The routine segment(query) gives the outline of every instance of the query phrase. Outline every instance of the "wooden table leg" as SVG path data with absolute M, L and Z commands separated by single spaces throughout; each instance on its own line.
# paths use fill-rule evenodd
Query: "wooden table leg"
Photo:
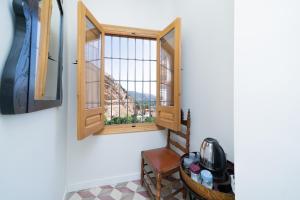
M 156 200 L 160 200 L 161 192 L 161 174 L 158 173 L 156 177 L 156 189 L 157 187 L 156 196 Z
M 187 199 L 187 192 L 185 188 L 183 188 L 183 193 L 182 191 L 183 199 L 187 200 L 185 199 Z
M 140 182 L 143 187 L 144 184 L 144 159 L 142 154 L 141 157 L 141 175 Z

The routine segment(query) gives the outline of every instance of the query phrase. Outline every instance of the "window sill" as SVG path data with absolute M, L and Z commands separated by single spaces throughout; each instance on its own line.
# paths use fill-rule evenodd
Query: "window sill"
M 103 130 L 98 133 L 93 134 L 96 135 L 101 135 L 120 134 L 127 133 L 144 132 L 160 130 L 164 130 L 165 128 L 158 126 L 154 123 L 145 123 L 143 124 L 135 124 L 135 126 L 133 126 L 133 124 L 112 125 L 106 125 Z

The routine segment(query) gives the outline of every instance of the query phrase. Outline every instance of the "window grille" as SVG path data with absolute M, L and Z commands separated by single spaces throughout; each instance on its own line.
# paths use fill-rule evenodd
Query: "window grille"
M 125 124 L 134 123 L 153 122 L 154 120 L 156 109 L 156 66 L 157 62 L 156 57 L 156 40 L 150 39 L 145 39 L 130 37 L 107 35 L 105 37 L 105 108 L 106 124 Z

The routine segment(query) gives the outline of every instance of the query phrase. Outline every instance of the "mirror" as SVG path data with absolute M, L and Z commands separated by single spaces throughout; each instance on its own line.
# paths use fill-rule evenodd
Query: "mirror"
M 57 87 L 58 83 L 59 63 L 60 40 L 60 26 L 61 20 L 59 8 L 58 4 L 56 0 L 52 0 L 53 2 L 52 12 L 50 20 L 50 28 L 49 39 L 48 60 L 48 69 L 46 75 L 45 88 L 45 92 L 43 98 L 44 99 L 55 100 L 58 92 Z
M 38 31 L 37 44 L 35 50 L 37 55 L 35 84 L 35 99 L 40 100 L 56 100 L 57 92 L 58 79 L 59 67 L 60 35 L 59 33 L 61 20 L 59 6 L 57 0 L 40 0 L 39 3 L 38 15 L 37 30 Z
M 28 108 L 29 112 L 61 105 L 62 93 L 62 83 L 61 79 L 62 75 L 62 23 L 63 15 L 61 1 L 59 0 L 35 0 L 36 8 L 33 15 L 32 28 L 32 42 L 30 72 L 29 103 L 29 107 Z
M 13 0 L 13 10 L 15 14 L 15 29 L 14 40 L 3 70 L 0 87 L 0 106 L 2 114 L 17 114 L 26 113 L 58 106 L 62 105 L 62 74 L 63 32 L 63 19 L 62 0 Z

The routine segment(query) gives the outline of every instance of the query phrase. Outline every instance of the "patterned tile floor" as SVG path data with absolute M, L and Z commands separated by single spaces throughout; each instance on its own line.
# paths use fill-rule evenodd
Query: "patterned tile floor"
M 137 180 L 133 181 L 121 183 L 114 185 L 109 185 L 101 186 L 84 190 L 69 193 L 67 196 L 66 200 L 146 200 L 150 199 L 150 198 L 145 188 L 140 185 L 140 180 Z M 183 199 L 181 198 L 173 198 L 176 199 Z
M 139 180 L 135 180 L 137 181 L 133 181 L 121 183 L 114 185 L 109 185 L 101 186 L 84 190 L 83 190 L 76 192 L 69 193 L 68 196 L 67 200 L 134 200 L 144 200 L 149 199 L 149 196 L 144 187 L 141 186 Z

